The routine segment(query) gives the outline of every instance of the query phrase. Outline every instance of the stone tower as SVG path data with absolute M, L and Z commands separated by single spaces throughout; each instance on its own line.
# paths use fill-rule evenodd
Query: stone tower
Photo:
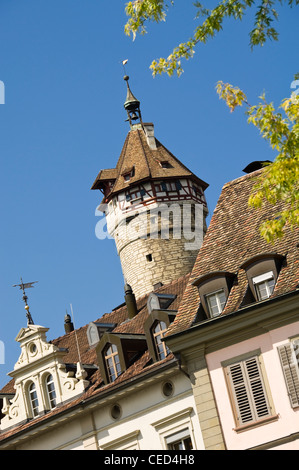
M 208 185 L 196 176 L 155 138 L 153 123 L 143 123 L 140 110 L 140 103 L 134 96 L 130 89 L 126 75 L 127 94 L 124 106 L 127 112 L 130 129 L 115 168 L 101 170 L 91 188 L 100 190 L 104 195 L 99 209 L 105 213 L 108 232 L 114 238 L 121 263 L 125 283 L 131 286 L 136 298 L 153 291 L 156 287 L 170 282 L 190 272 L 193 266 L 206 229 L 205 219 L 208 213 L 204 192 Z

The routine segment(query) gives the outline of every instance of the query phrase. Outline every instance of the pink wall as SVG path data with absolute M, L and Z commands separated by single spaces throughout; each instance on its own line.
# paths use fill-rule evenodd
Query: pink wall
M 277 347 L 287 342 L 289 337 L 299 335 L 299 321 L 290 325 L 276 329 L 259 336 L 228 347 L 207 355 L 207 362 L 210 373 L 225 439 L 228 450 L 232 449 L 236 450 L 249 448 L 277 439 L 288 436 L 299 431 L 299 408 L 295 410 L 291 407 L 277 350 Z M 224 373 L 221 362 L 258 349 L 261 350 L 263 360 L 274 406 L 275 412 L 280 417 L 276 421 L 266 424 L 238 433 L 234 431 L 235 423 L 227 388 Z M 299 440 L 278 447 L 281 449 L 299 449 Z

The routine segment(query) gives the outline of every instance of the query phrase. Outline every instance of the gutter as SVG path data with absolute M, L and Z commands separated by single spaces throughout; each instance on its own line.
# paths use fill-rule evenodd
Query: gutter
M 174 333 L 167 336 L 163 338 L 164 341 L 169 338 L 173 338 L 181 336 L 197 329 L 201 329 L 202 328 L 207 327 L 212 323 L 220 321 L 224 321 L 224 319 L 234 317 L 244 313 L 245 312 L 253 310 L 260 309 L 267 303 L 273 303 L 287 297 L 292 297 L 299 294 L 299 289 L 286 294 L 282 294 L 273 298 L 262 301 L 257 302 L 244 307 L 230 313 L 225 314 L 205 320 L 204 320 L 197 324 L 192 325 L 191 327 L 185 330 Z M 299 321 L 299 315 L 298 318 Z
M 281 302 L 290 300 L 299 295 L 299 289 L 261 302 L 254 303 L 230 313 L 229 313 L 205 320 L 193 325 L 188 329 L 174 333 L 164 337 L 163 339 L 174 354 L 177 352 L 201 345 L 205 346 L 214 344 L 214 351 L 226 346 L 225 339 L 231 337 L 241 331 L 245 331 L 249 332 L 254 329 L 255 336 L 265 333 L 265 323 L 275 322 L 275 319 L 283 323 L 284 319 L 283 310 L 277 311 L 277 305 Z M 226 322 L 231 327 L 226 329 L 222 322 Z M 235 337 L 235 343 L 243 340 Z M 254 312 L 260 313 L 258 319 Z M 219 345 L 219 337 L 223 343 Z M 299 322 L 299 316 L 297 313 L 297 319 Z M 191 334 L 193 337 L 193 342 L 191 339 Z M 218 339 L 218 345 L 215 343 Z M 185 342 L 183 338 L 186 338 Z

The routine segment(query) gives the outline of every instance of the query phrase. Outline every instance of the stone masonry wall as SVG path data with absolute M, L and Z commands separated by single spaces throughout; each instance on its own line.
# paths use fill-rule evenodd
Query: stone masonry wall
M 185 239 L 156 240 L 152 239 L 145 240 L 141 239 L 137 239 L 124 247 L 120 252 L 120 258 L 125 282 L 131 285 L 136 298 L 138 298 L 149 292 L 153 291 L 153 285 L 161 281 L 164 285 L 182 276 L 188 274 L 192 269 L 197 255 L 197 251 L 184 249 Z

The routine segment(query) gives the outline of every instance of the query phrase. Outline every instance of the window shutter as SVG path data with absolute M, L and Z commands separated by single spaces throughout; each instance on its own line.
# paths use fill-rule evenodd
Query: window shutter
M 299 406 L 299 383 L 298 370 L 293 351 L 291 344 L 288 344 L 278 347 L 278 350 L 285 379 L 287 389 L 292 408 L 293 407 Z
M 242 424 L 253 420 L 253 415 L 252 410 L 250 405 L 249 394 L 245 381 L 241 363 L 237 363 L 229 367 L 229 376 L 231 381 L 233 394 L 235 399 L 235 403 L 237 407 L 237 416 L 238 424 Z
M 249 423 L 270 415 L 271 413 L 263 383 L 260 369 L 258 359 L 257 357 L 253 357 L 247 360 L 232 365 L 228 367 L 228 372 L 231 383 L 237 411 L 237 420 L 239 425 Z
M 261 418 L 270 415 L 270 408 L 268 404 L 260 369 L 258 359 L 257 357 L 254 357 L 245 361 L 246 369 L 247 374 L 251 389 L 253 399 L 257 418 Z

